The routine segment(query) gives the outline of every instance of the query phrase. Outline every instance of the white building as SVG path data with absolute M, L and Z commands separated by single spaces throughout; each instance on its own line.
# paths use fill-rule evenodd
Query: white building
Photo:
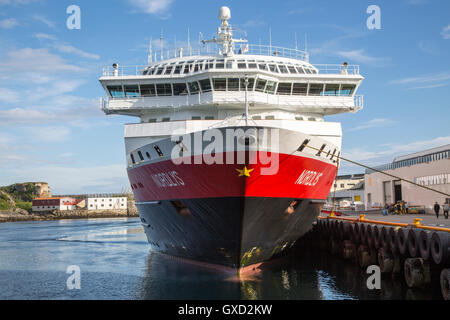
M 441 206 L 446 202 L 450 202 L 450 197 L 443 195 L 450 194 L 450 145 L 444 146 L 395 158 L 393 162 L 376 168 L 376 169 L 430 188 L 440 191 L 444 194 L 434 192 L 374 171 L 367 170 L 365 178 L 365 203 L 367 209 L 384 207 L 387 204 L 393 204 L 400 200 L 406 201 L 409 207 L 424 207 L 430 212 L 435 202 L 438 202 Z
M 91 210 L 116 210 L 120 209 L 125 210 L 127 209 L 127 198 L 125 197 L 90 197 L 86 198 L 86 209 Z
M 50 198 L 39 198 L 32 201 L 32 212 L 44 212 L 56 210 L 63 211 L 72 210 L 76 209 L 77 200 L 73 198 L 69 197 L 54 197 Z

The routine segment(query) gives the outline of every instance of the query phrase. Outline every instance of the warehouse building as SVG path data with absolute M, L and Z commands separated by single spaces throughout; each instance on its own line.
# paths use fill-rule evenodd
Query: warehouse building
M 69 210 L 73 210 L 76 208 L 77 200 L 73 198 L 69 197 L 54 197 L 50 198 L 39 198 L 32 201 L 32 212 L 44 212 L 56 210 L 63 211 Z
M 450 144 L 447 145 L 399 157 L 395 158 L 393 162 L 385 165 L 373 168 L 439 191 L 446 194 L 450 194 Z M 437 202 L 442 206 L 445 202 L 450 203 L 450 196 L 427 190 L 401 180 L 390 177 L 378 172 L 370 170 L 366 170 L 365 181 L 365 201 L 366 209 L 379 208 L 383 207 L 387 204 L 393 204 L 399 201 L 406 201 L 409 207 L 422 207 L 428 212 L 432 212 L 433 205 Z

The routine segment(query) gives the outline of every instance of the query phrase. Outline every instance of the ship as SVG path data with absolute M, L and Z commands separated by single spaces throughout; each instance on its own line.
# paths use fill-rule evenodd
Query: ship
M 246 38 L 234 39 L 230 8 L 222 7 L 219 11 L 220 24 L 216 36 L 209 40 L 200 40 L 197 47 L 191 45 L 190 39 L 184 47 L 166 48 L 163 40 L 159 48 L 153 51 L 151 41 L 147 64 L 142 66 L 124 66 L 117 63 L 104 68 L 99 81 L 108 96 L 100 101 L 101 109 L 108 115 L 124 115 L 138 118 L 139 122 L 125 125 L 124 135 L 128 176 L 145 233 L 152 251 L 192 261 L 241 270 L 260 264 L 284 253 L 309 231 L 325 203 L 338 171 L 342 140 L 341 123 L 324 121 L 325 116 L 346 113 L 354 113 L 362 109 L 364 104 L 363 96 L 355 94 L 364 78 L 360 75 L 359 66 L 345 63 L 334 65 L 312 65 L 308 51 L 267 45 L 251 45 Z

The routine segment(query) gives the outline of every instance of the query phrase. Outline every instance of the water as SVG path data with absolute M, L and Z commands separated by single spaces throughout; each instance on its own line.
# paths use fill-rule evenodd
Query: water
M 407 291 L 403 283 L 383 279 L 382 290 L 369 291 L 366 286 L 366 275 L 358 268 L 353 265 L 334 260 L 328 255 L 295 253 L 273 262 L 260 273 L 240 279 L 232 274 L 217 271 L 179 261 L 150 251 L 139 218 L 124 219 L 62 220 L 58 221 L 10 223 L 0 224 L 0 299 L 315 299 L 339 300 L 344 299 L 420 299 L 424 297 L 420 291 Z M 66 272 L 69 265 L 78 265 L 81 271 L 81 290 L 68 290 L 66 283 L 69 276 Z

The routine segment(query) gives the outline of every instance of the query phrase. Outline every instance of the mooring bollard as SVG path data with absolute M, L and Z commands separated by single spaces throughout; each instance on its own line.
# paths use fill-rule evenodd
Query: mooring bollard
M 429 263 L 425 261 L 421 258 L 409 258 L 405 260 L 404 267 L 404 272 L 405 280 L 409 288 L 422 288 L 431 283 L 431 275 Z
M 365 268 L 371 265 L 373 265 L 377 263 L 377 256 L 374 251 L 372 251 L 365 245 L 359 245 L 357 252 L 358 262 L 361 268 Z
M 394 227 L 389 229 L 389 240 L 391 252 L 394 254 L 398 253 L 397 240 L 396 242 L 397 233 L 400 228 L 401 227 Z
M 376 224 L 372 229 L 373 240 L 374 248 L 378 250 L 381 246 L 381 228 L 379 228 Z
M 445 301 L 446 300 L 450 300 L 450 269 L 444 269 L 441 271 L 440 278 L 440 283 L 442 295 Z

